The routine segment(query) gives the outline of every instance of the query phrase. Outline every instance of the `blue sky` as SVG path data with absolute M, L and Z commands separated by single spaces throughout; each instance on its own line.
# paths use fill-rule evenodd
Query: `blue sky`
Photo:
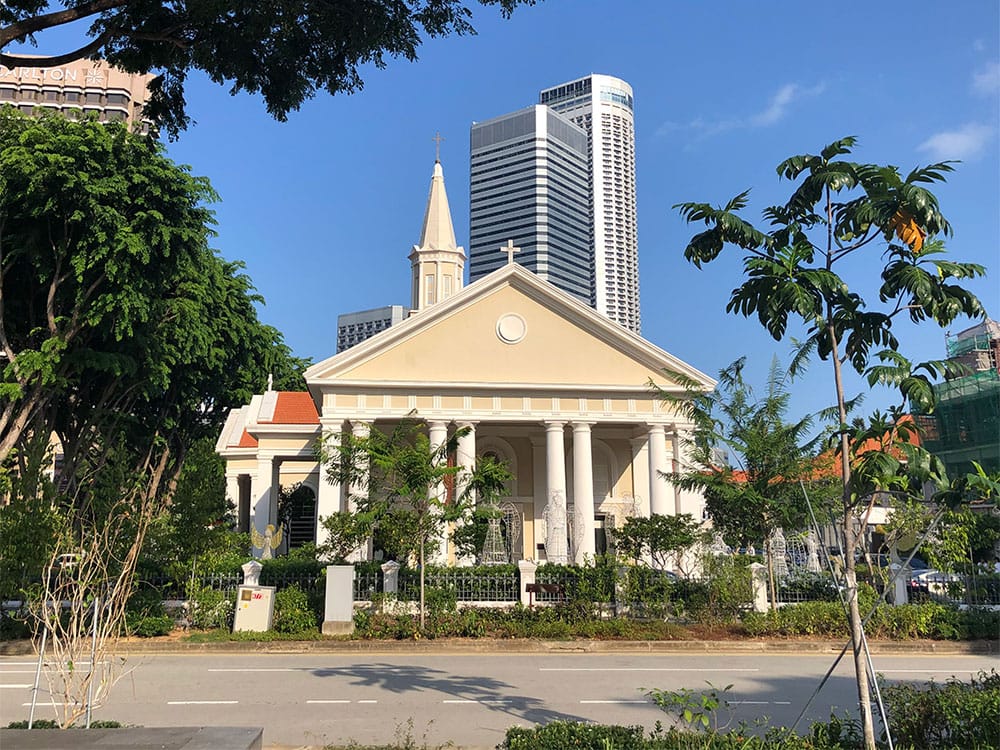
M 1000 221 L 1000 4 L 992 0 L 885 2 L 668 2 L 664 0 L 548 0 L 502 21 L 495 9 L 474 6 L 477 36 L 431 40 L 421 48 L 419 62 L 390 61 L 385 70 L 367 70 L 365 90 L 352 96 L 318 95 L 282 124 L 271 120 L 257 97 L 228 95 L 227 90 L 195 75 L 188 86 L 189 113 L 197 123 L 168 149 L 172 158 L 209 177 L 220 194 L 217 247 L 226 258 L 241 259 L 266 302 L 261 317 L 281 330 L 297 355 L 320 359 L 334 353 L 338 313 L 409 302 L 409 249 L 417 241 L 433 163 L 435 131 L 443 136 L 441 156 L 459 243 L 468 246 L 469 125 L 535 103 L 539 89 L 593 72 L 619 76 L 634 86 L 643 336 L 711 375 L 740 355 L 749 355 L 751 376 L 760 383 L 774 353 L 786 358 L 790 346 L 772 341 L 755 322 L 724 313 L 730 290 L 741 281 L 738 253 L 698 271 L 683 259 L 683 248 L 693 232 L 671 207 L 682 200 L 721 202 L 752 187 L 749 219 L 759 219 L 761 208 L 784 200 L 791 186 L 778 180 L 774 168 L 787 155 L 811 152 L 846 134 L 860 137 L 856 160 L 896 164 L 903 170 L 942 159 L 963 160 L 937 194 L 956 231 L 948 245 L 953 258 L 986 264 L 990 276 L 970 285 L 996 317 L 1000 299 L 997 280 Z M 795 390 L 796 415 L 832 403 L 828 364 L 818 362 Z M 904 351 L 917 359 L 944 357 L 944 334 L 936 327 L 899 326 Z M 878 278 L 876 256 L 851 268 L 850 282 L 863 292 Z M 867 406 L 881 406 L 888 400 L 876 392 Z

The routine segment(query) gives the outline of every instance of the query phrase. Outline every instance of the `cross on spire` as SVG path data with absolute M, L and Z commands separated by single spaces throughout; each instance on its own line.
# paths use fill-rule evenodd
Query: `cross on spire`
M 436 162 L 440 162 L 440 142 L 446 139 L 440 135 L 439 130 L 432 139 L 436 144 Z
M 501 246 L 498 251 L 507 253 L 508 258 L 507 263 L 509 265 L 514 263 L 514 253 L 520 252 L 520 248 L 514 246 L 513 240 L 509 239 L 507 242 L 506 246 Z

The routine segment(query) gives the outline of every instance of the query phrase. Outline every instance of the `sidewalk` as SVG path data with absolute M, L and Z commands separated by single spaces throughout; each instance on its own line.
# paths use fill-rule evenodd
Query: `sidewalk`
M 394 641 L 341 640 L 192 643 L 180 640 L 142 639 L 122 639 L 117 650 L 124 654 L 247 653 L 323 653 L 340 654 L 405 653 L 442 655 L 536 653 L 624 654 L 645 653 L 661 654 L 742 653 L 794 654 L 839 653 L 845 641 L 813 640 L 640 641 L 585 640 L 553 641 L 522 639 L 446 639 Z M 1000 641 L 869 641 L 872 654 L 895 655 L 979 655 L 1000 653 Z M 21 656 L 34 654 L 31 641 L 0 641 L 0 655 Z

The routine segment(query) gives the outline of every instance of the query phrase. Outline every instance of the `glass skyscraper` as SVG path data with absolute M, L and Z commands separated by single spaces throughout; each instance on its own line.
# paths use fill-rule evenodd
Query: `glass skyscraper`
M 470 203 L 470 282 L 481 278 L 507 262 L 507 256 L 499 250 L 511 240 L 520 250 L 514 261 L 588 304 L 592 304 L 592 258 L 587 135 L 584 130 L 548 107 L 538 105 L 471 126 Z

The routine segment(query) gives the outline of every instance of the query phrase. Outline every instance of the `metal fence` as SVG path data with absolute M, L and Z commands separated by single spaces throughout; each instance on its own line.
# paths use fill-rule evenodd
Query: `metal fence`
M 1000 574 L 982 574 L 964 575 L 933 572 L 913 575 L 907 580 L 907 594 L 910 602 L 932 601 L 945 604 L 975 606 L 1000 606 Z
M 470 569 L 457 568 L 447 571 L 428 571 L 425 577 L 426 588 L 441 589 L 452 592 L 458 602 L 513 602 L 519 600 L 520 577 L 517 572 L 490 573 Z M 419 599 L 419 571 L 401 570 L 399 575 L 398 598 L 404 601 L 415 601 Z

